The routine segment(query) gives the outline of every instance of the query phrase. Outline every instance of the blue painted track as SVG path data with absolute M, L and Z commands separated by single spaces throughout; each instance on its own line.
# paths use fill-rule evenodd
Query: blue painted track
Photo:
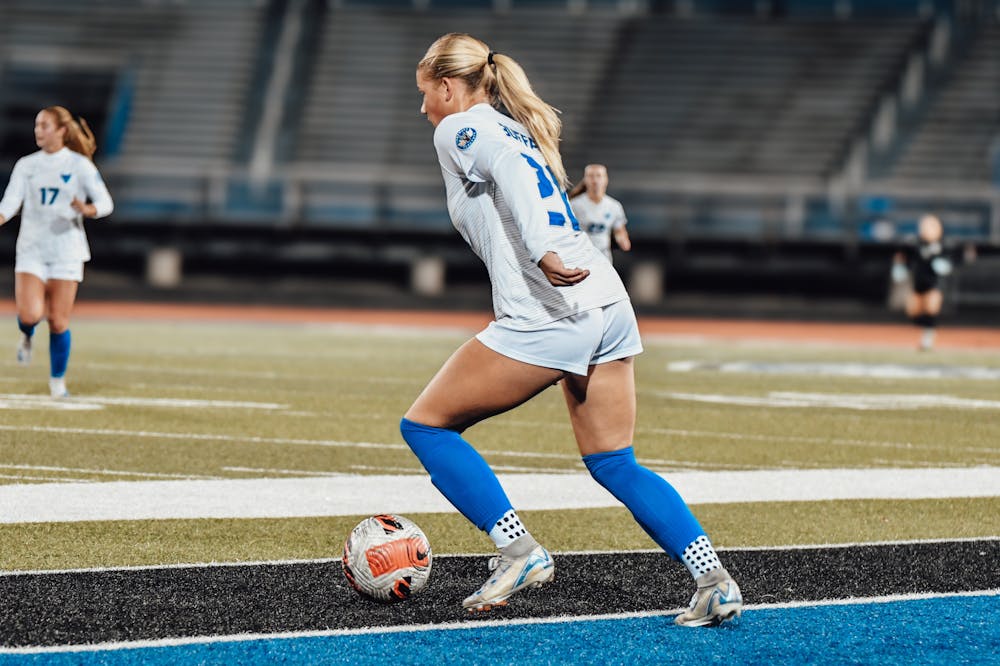
M 859 604 L 749 610 L 737 627 L 717 629 L 674 628 L 669 617 L 661 617 L 474 627 L 460 629 L 255 640 L 71 653 L 0 654 L 0 664 L 94 665 L 287 664 L 433 664 L 437 663 L 556 664 L 662 664 L 666 663 L 779 664 L 975 664 L 989 663 L 1000 655 L 1000 625 L 993 618 L 1000 596 L 987 595 Z

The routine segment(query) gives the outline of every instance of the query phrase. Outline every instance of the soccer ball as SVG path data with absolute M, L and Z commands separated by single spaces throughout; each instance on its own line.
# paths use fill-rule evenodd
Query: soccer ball
M 421 590 L 427 583 L 431 570 L 432 554 L 428 539 L 417 525 L 407 518 L 396 515 L 383 514 L 373 516 L 362 521 L 353 529 L 345 542 L 342 563 L 344 573 L 351 586 L 361 594 L 382 601 L 393 601 L 404 600 Z

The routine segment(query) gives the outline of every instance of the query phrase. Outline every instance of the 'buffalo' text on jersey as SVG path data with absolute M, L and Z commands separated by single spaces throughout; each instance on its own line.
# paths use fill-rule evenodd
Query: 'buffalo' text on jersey
M 74 197 L 84 202 L 89 198 L 97 209 L 96 217 L 104 217 L 113 211 L 112 199 L 96 167 L 88 158 L 65 147 L 53 153 L 38 151 L 22 158 L 15 164 L 10 180 L 0 204 L 0 213 L 7 221 L 21 210 L 21 220 L 16 249 L 18 257 L 32 256 L 44 262 L 87 262 L 90 258 L 90 252 L 83 226 L 83 216 L 70 206 Z
M 479 104 L 467 111 L 446 116 L 435 129 L 434 140 L 446 187 L 449 213 L 455 227 L 487 267 L 492 285 L 495 316 L 515 328 L 530 330 L 559 319 L 622 300 L 628 296 L 617 272 L 580 229 L 567 198 L 525 127 L 486 104 Z M 573 286 L 554 287 L 537 264 L 548 251 L 556 253 L 567 267 L 590 269 L 590 276 Z
M 606 195 L 598 202 L 594 202 L 587 194 L 583 193 L 572 199 L 570 203 L 582 229 L 586 232 L 594 244 L 607 258 L 611 259 L 611 236 L 612 230 L 624 227 L 627 223 L 623 206 L 615 199 Z

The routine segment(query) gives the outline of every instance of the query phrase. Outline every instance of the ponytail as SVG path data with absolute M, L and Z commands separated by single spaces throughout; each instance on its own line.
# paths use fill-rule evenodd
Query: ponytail
M 486 83 L 488 87 L 492 78 L 494 95 L 498 103 L 493 106 L 501 106 L 510 112 L 511 116 L 528 129 L 528 134 L 534 138 L 546 162 L 551 169 L 559 185 L 564 189 L 567 185 L 567 176 L 559 150 L 559 144 L 562 125 L 558 110 L 543 101 L 534 91 L 523 69 L 513 58 L 502 54 L 492 54 L 493 65 L 487 65 Z
M 587 191 L 586 181 L 582 180 L 575 184 L 572 189 L 567 192 L 567 197 L 571 199 L 582 194 Z
M 50 106 L 42 110 L 52 115 L 55 119 L 57 127 L 66 129 L 64 143 L 66 147 L 91 159 L 96 151 L 96 138 L 87 123 L 81 116 L 77 121 L 65 107 L 59 106 Z
M 463 79 L 472 91 L 482 88 L 486 91 L 494 108 L 505 111 L 526 128 L 534 140 L 560 186 L 566 188 L 567 176 L 559 150 L 560 133 L 562 125 L 558 110 L 544 102 L 534 91 L 521 66 L 511 57 L 493 52 L 485 43 L 466 34 L 450 33 L 436 39 L 417 67 L 434 80 L 447 77 Z

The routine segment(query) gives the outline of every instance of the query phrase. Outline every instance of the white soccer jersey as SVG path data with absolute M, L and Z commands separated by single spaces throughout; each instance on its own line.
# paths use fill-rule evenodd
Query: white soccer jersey
M 113 201 L 95 165 L 86 157 L 64 146 L 53 154 L 39 151 L 24 157 L 17 161 L 0 205 L 0 214 L 8 221 L 21 209 L 21 222 L 16 248 L 18 256 L 35 258 L 46 263 L 87 262 L 90 258 L 90 252 L 83 226 L 83 217 L 70 206 L 74 197 L 84 202 L 89 197 L 96 208 L 97 217 L 105 217 L 113 211 Z
M 515 329 L 530 330 L 559 319 L 628 298 L 618 273 L 578 227 L 564 192 L 556 182 L 534 140 L 522 125 L 486 104 L 479 104 L 466 111 L 445 117 L 435 130 L 434 141 L 446 186 L 448 207 L 453 224 L 485 264 L 491 278 L 495 317 Z M 590 269 L 588 278 L 572 286 L 553 287 L 537 264 L 548 250 L 556 253 L 567 267 Z
M 611 236 L 612 230 L 624 227 L 627 223 L 624 209 L 618 200 L 606 195 L 598 202 L 593 201 L 584 193 L 571 199 L 571 205 L 581 227 L 588 235 L 596 247 L 610 260 L 611 256 Z

